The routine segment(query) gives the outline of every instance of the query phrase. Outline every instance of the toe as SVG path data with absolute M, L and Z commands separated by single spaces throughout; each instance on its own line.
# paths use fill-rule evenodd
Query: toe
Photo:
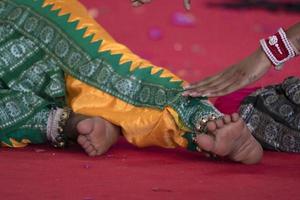
M 214 137 L 210 135 L 206 134 L 202 134 L 197 136 L 196 141 L 198 145 L 200 148 L 201 149 L 207 151 L 212 151 L 214 147 Z
M 91 152 L 95 151 L 95 148 L 91 145 L 89 144 L 85 149 L 86 152 L 90 155 Z
M 215 121 L 209 121 L 207 124 L 207 128 L 209 132 L 212 132 L 216 130 L 217 129 L 217 125 L 216 125 Z
M 89 140 L 88 141 L 87 137 L 80 135 L 79 134 L 77 141 L 79 145 L 82 145 L 80 146 L 86 150 L 89 146 L 91 146 L 91 144 Z
M 84 145 L 87 141 L 87 138 L 85 136 L 79 135 L 77 139 L 77 141 L 79 145 L 84 146 Z
M 223 121 L 225 124 L 229 124 L 231 121 L 231 116 L 230 115 L 226 115 L 223 117 Z
M 231 115 L 231 119 L 233 122 L 237 122 L 240 118 L 238 113 L 234 113 Z
M 86 139 L 85 141 L 81 146 L 85 149 L 86 149 L 91 145 L 90 141 Z
M 217 121 L 216 119 L 216 124 L 217 128 L 221 128 L 225 125 L 224 124 L 222 119 L 218 119 Z
M 94 123 L 93 120 L 94 119 L 87 119 L 80 121 L 77 125 L 77 132 L 78 130 L 79 134 L 83 134 L 85 135 L 90 133 L 91 131 L 92 133 Z
M 104 154 L 107 150 L 108 149 L 97 149 L 96 155 L 100 156 L 100 155 Z
M 95 149 L 93 150 L 92 151 L 88 153 L 88 155 L 93 157 L 97 155 L 97 151 Z

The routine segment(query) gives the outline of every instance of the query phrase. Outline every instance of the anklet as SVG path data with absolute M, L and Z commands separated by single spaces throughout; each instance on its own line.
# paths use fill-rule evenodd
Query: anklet
M 219 118 L 223 117 L 224 116 L 217 117 L 216 115 L 212 114 L 207 118 L 200 118 L 197 123 L 196 126 L 196 131 L 194 131 L 198 134 L 207 133 L 207 124 L 209 121 L 213 121 Z
M 67 144 L 67 138 L 64 133 L 64 129 L 71 114 L 71 109 L 67 107 L 63 108 L 56 108 L 51 110 L 49 114 L 47 126 L 47 137 L 48 139 L 54 147 L 58 148 L 62 148 L 66 146 Z

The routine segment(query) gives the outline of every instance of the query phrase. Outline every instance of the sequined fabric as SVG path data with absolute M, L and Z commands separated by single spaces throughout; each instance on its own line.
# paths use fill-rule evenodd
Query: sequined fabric
M 76 0 L 27 0 L 0 0 L 0 71 L 1 95 L 0 106 L 2 105 L 0 116 L 1 137 L 6 145 L 15 146 L 12 142 L 14 138 L 10 134 L 15 131 L 20 131 L 20 127 L 29 122 L 43 109 L 48 111 L 53 107 L 65 106 L 64 98 L 74 111 L 93 116 L 100 116 L 121 127 L 124 134 L 128 140 L 138 146 L 145 146 L 156 145 L 166 147 L 186 146 L 187 142 L 182 136 L 186 131 L 195 132 L 199 119 L 204 120 L 212 116 L 221 116 L 220 112 L 211 105 L 206 99 L 200 98 L 189 99 L 181 95 L 183 81 L 168 71 L 138 57 L 125 47 L 114 41 L 99 24 L 89 16 L 86 9 Z M 46 124 L 36 129 L 43 137 Z M 26 142 L 33 141 L 33 138 L 26 138 Z M 22 143 L 23 139 L 20 136 L 18 141 Z M 42 122 L 46 121 L 47 115 L 45 115 Z M 32 129 L 26 129 L 29 133 Z M 45 141 L 40 139 L 40 143 Z
M 240 108 L 240 113 L 254 136 L 263 144 L 265 148 L 281 151 L 290 152 L 300 152 L 300 81 L 299 77 L 289 77 L 281 84 L 267 87 L 258 90 L 245 99 Z

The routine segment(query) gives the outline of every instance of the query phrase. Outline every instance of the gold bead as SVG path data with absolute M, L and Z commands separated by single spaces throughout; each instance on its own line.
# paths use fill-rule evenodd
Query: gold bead
M 208 119 L 206 118 L 203 118 L 199 119 L 199 120 L 196 125 L 196 129 L 199 130 L 200 130 L 204 127 L 205 127 L 208 121 Z
M 58 127 L 58 132 L 61 133 L 63 132 L 63 128 L 62 127 Z
M 59 147 L 64 147 L 65 146 L 65 142 L 60 142 L 59 145 Z
M 209 120 L 216 120 L 217 117 L 213 114 L 209 117 Z
M 202 152 L 201 148 L 198 146 L 197 145 L 196 149 L 198 152 Z

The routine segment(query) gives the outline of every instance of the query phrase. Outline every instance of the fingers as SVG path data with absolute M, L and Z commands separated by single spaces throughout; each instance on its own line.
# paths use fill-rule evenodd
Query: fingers
M 233 82 L 229 85 L 227 85 L 227 83 L 225 88 L 221 87 L 223 88 L 217 88 L 213 91 L 204 91 L 209 93 L 208 97 L 214 97 L 223 96 L 229 94 L 242 88 L 246 86 L 248 84 L 246 83 L 242 80 L 235 80 L 237 81 Z
M 137 7 L 142 5 L 146 3 L 150 3 L 152 1 L 150 0 L 131 0 L 132 4 L 132 6 Z
M 191 0 L 184 0 L 184 6 L 186 10 L 190 10 L 191 8 Z
M 196 97 L 200 96 L 211 97 L 214 95 L 215 97 L 215 93 L 228 93 L 228 92 L 224 90 L 227 86 L 228 87 L 236 81 L 231 78 L 226 80 L 223 77 L 222 79 L 218 79 L 215 83 L 211 83 L 207 85 L 203 86 L 183 92 L 183 96 L 187 96 Z
M 224 87 L 224 83 L 231 83 L 236 77 L 231 74 L 234 73 L 230 71 L 232 70 L 228 70 L 223 73 L 219 73 L 218 75 L 211 77 L 208 78 L 195 84 L 193 84 L 184 88 L 186 90 L 183 94 L 183 96 L 190 96 L 194 97 L 201 96 L 211 96 L 210 93 L 211 92 L 216 92 L 214 91 L 219 90 L 220 87 Z
M 219 78 L 220 79 L 215 80 L 215 83 L 212 82 L 200 88 L 197 88 L 192 90 L 188 90 L 183 93 L 183 96 L 190 96 L 194 97 L 201 96 L 214 97 L 226 95 L 239 89 L 240 89 L 245 86 L 249 83 L 248 79 L 246 79 L 241 75 L 235 73 L 233 74 L 227 74 Z
M 197 89 L 197 93 L 201 95 L 210 97 L 215 96 L 214 92 L 215 93 L 219 92 L 228 94 L 229 93 L 227 89 L 225 89 L 231 86 L 231 85 L 235 85 L 238 81 L 233 77 L 226 77 L 219 79 L 214 82 L 216 83 L 213 83 L 210 85 L 206 87 Z M 192 93 L 191 96 L 193 96 L 194 97 Z
M 146 3 L 150 3 L 152 1 L 150 0 L 131 0 L 133 6 L 136 7 L 140 6 Z M 191 0 L 183 0 L 184 4 L 184 8 L 187 10 L 190 10 L 191 8 Z
M 222 76 L 221 72 L 220 74 L 218 74 L 214 76 L 206 78 L 203 80 L 198 82 L 184 87 L 185 90 L 190 90 L 197 89 L 197 88 L 209 85 L 214 81 Z
M 200 90 L 201 94 L 205 94 L 205 96 L 210 97 L 214 97 L 223 96 L 235 91 L 245 86 L 241 80 L 237 79 L 229 79 L 231 80 L 224 81 L 223 84 L 221 82 L 220 84 L 209 88 L 204 90 Z
M 229 68 L 223 72 L 218 74 L 218 75 L 211 77 L 190 86 L 186 87 L 185 88 L 186 91 L 182 94 L 185 96 L 190 96 L 194 97 L 199 96 L 205 96 L 212 97 L 224 95 L 234 91 L 248 84 L 248 79 L 246 78 L 247 74 L 247 72 L 243 65 L 237 65 Z

